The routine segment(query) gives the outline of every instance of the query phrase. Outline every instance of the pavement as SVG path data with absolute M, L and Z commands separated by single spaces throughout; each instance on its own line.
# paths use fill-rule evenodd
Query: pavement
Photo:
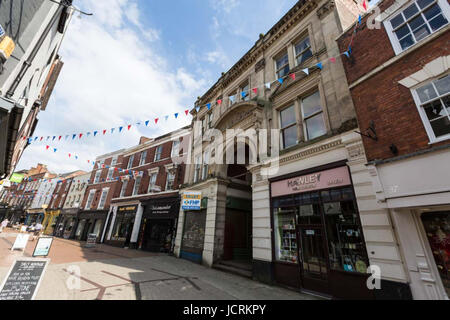
M 161 254 L 155 254 L 100 245 L 90 249 L 84 248 L 84 243 L 55 238 L 49 256 L 50 262 L 35 300 L 315 300 L 319 298 L 278 287 L 266 285 L 256 281 L 210 268 L 170 256 Z M 10 231 L 0 234 L 0 284 L 17 258 L 31 256 L 36 242 L 29 241 L 24 252 L 10 250 L 17 234 Z

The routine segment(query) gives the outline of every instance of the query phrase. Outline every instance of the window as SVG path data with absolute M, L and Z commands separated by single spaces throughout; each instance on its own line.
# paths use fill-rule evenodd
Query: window
M 117 165 L 118 157 L 117 156 L 113 158 L 112 159 L 111 166 L 113 166 Z
M 67 182 L 65 188 L 65 192 L 67 192 L 69 188 L 70 184 L 70 182 Z
M 134 155 L 131 155 L 128 162 L 127 169 L 131 169 L 133 166 L 134 159 Z
M 416 102 L 419 107 L 419 110 L 426 129 L 432 143 L 433 142 L 450 138 L 450 75 L 447 75 L 422 86 L 415 90 L 415 98 Z
M 127 189 L 128 184 L 128 180 L 124 180 L 122 184 L 120 195 L 121 198 L 124 197 Z
M 86 204 L 86 206 L 85 210 L 90 210 L 91 208 L 92 203 L 94 198 L 95 192 L 95 190 L 91 190 L 88 197 Z
M 213 114 L 211 111 L 210 114 L 209 112 L 207 116 L 208 122 L 208 129 L 211 128 L 212 128 Z
M 276 75 L 278 79 L 281 78 L 285 77 L 288 73 L 290 69 L 289 64 L 289 60 L 287 52 L 285 53 L 275 61 L 276 67 Z
M 154 173 L 150 175 L 149 182 L 149 186 L 148 193 L 152 193 L 156 191 L 157 191 L 156 185 L 157 177 L 157 173 Z
M 297 144 L 297 128 L 296 123 L 295 106 L 290 107 L 285 109 L 280 112 L 280 123 L 281 133 L 282 145 L 284 149 L 288 148 L 296 144 Z
M 327 130 L 326 129 L 323 112 L 321 105 L 320 96 L 318 91 L 313 94 L 303 99 L 302 99 L 301 103 L 303 119 L 304 123 L 305 137 L 306 140 L 311 140 L 326 134 Z
M 312 52 L 309 37 L 305 37 L 307 38 L 302 39 L 299 43 L 295 45 L 295 58 L 297 66 L 302 64 L 312 56 Z
M 207 120 L 205 116 L 201 121 L 202 123 L 202 135 L 205 134 L 207 127 Z
M 99 169 L 96 173 L 94 181 L 94 183 L 99 183 L 101 174 L 103 172 L 100 170 Z
M 155 161 L 160 161 L 161 159 L 163 148 L 162 144 L 160 147 L 159 145 L 156 149 L 155 153 L 155 157 L 154 161 L 157 162 Z
M 168 172 L 167 174 L 166 191 L 171 190 L 173 190 L 175 178 L 175 176 L 172 172 Z
M 386 23 L 386 27 L 392 35 L 391 40 L 393 40 L 394 46 L 397 54 L 408 48 L 436 31 L 448 23 L 448 12 L 448 3 L 445 1 L 437 0 L 418 0 L 413 2 Z
M 139 194 L 139 190 L 142 178 L 143 177 L 139 176 L 135 178 L 135 181 L 133 191 L 133 196 L 137 195 Z
M 102 210 L 104 208 L 107 198 L 109 190 L 108 187 L 107 189 L 103 189 L 100 201 L 99 203 L 98 210 Z
M 201 156 L 199 155 L 195 157 L 195 161 L 194 166 L 195 164 L 194 177 L 194 183 L 198 182 L 200 180 L 201 166 L 202 165 Z
M 147 151 L 145 151 L 141 153 L 140 163 L 139 166 L 143 166 L 146 163 Z
M 111 181 L 113 179 L 114 169 L 115 168 L 110 168 L 108 172 L 107 179 L 107 181 Z
M 245 84 L 240 87 L 240 92 L 242 101 L 246 101 L 250 100 L 250 98 L 249 85 L 247 81 Z
M 180 142 L 181 141 L 177 140 L 173 142 L 172 151 L 172 152 L 171 156 L 174 157 L 178 157 L 180 152 Z

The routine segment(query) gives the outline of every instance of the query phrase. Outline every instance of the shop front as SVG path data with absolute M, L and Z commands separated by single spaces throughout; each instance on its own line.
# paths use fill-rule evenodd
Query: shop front
M 174 249 L 175 239 L 180 203 L 180 199 L 179 196 L 170 198 L 151 199 L 142 203 L 145 208 L 142 220 L 138 244 L 138 248 L 146 251 L 167 253 L 172 254 Z
M 107 244 L 118 247 L 129 247 L 131 243 L 131 239 L 135 222 L 137 210 L 139 205 L 130 205 L 128 206 L 122 206 L 117 208 L 117 212 L 112 222 L 111 235 L 106 242 Z
M 25 221 L 25 225 L 31 226 L 31 225 L 40 223 L 43 224 L 45 217 L 45 213 L 43 209 L 35 209 L 37 210 L 32 209 L 27 211 L 27 215 Z
M 58 237 L 66 239 L 70 239 L 74 237 L 75 227 L 77 220 L 78 209 L 62 209 L 60 216 L 59 214 L 57 225 L 55 230 L 54 231 L 54 235 Z
M 95 234 L 97 237 L 97 242 L 100 242 L 102 233 L 104 227 L 108 212 L 104 210 L 99 211 L 83 211 L 78 214 L 78 222 L 75 233 L 74 238 L 80 241 L 86 241 L 90 234 Z
M 373 292 L 369 291 L 366 284 L 368 277 L 367 270 L 369 263 L 358 208 L 348 166 L 342 166 L 332 169 L 315 172 L 314 169 L 302 172 L 288 178 L 284 177 L 271 180 L 271 195 L 273 256 L 275 281 L 280 284 L 337 298 L 374 299 Z
M 0 204 L 0 221 L 2 221 L 7 217 L 8 205 L 6 204 Z
M 61 212 L 61 210 L 47 210 L 45 211 L 45 215 L 42 225 L 43 223 L 43 228 L 45 236 L 46 235 L 53 235 L 53 231 L 54 233 L 56 226 L 57 228 L 57 221 L 59 216 Z

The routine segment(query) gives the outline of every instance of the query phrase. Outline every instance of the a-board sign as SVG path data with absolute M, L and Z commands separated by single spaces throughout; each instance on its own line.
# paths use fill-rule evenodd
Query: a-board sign
M 95 234 L 89 234 L 85 245 L 86 248 L 92 248 L 96 246 L 97 239 L 97 235 Z
M 14 244 L 13 245 L 11 249 L 11 251 L 18 250 L 25 250 L 26 246 L 27 246 L 29 239 L 30 236 L 27 234 L 18 234 Z
M 46 257 L 50 254 L 49 253 L 53 240 L 53 238 L 51 237 L 40 237 L 38 240 L 38 241 L 33 254 L 33 257 Z
M 39 288 L 41 282 L 49 261 L 48 259 L 22 259 L 15 262 L 2 284 L 0 288 L 0 300 L 34 300 Z

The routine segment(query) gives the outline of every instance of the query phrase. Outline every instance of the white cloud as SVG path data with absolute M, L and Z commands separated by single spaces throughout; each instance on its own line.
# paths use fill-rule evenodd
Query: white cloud
M 99 131 L 99 136 L 73 140 L 71 135 L 68 141 L 44 142 L 31 145 L 26 151 L 17 169 L 25 169 L 39 162 L 48 164 L 49 169 L 59 173 L 79 169 L 90 170 L 87 160 L 94 160 L 96 156 L 137 144 L 141 136 L 157 136 L 189 124 L 191 117 L 184 117 L 184 112 L 205 89 L 205 83 L 196 79 L 184 69 L 170 70 L 170 64 L 162 57 L 157 55 L 150 42 L 142 41 L 143 37 L 154 40 L 159 39 L 159 32 L 153 33 L 140 20 L 138 3 L 131 0 L 111 0 L 105 1 L 83 0 L 78 2 L 77 6 L 94 13 L 94 17 L 73 18 L 60 53 L 65 64 L 47 110 L 39 115 L 40 120 L 35 136 L 54 136 Z M 134 126 L 129 132 L 125 127 L 123 134 L 118 134 L 118 128 L 112 136 L 109 129 L 136 123 L 151 120 L 150 128 Z M 59 149 L 56 153 L 45 149 L 46 144 Z M 69 153 L 78 155 L 79 161 L 68 157 Z M 156 116 L 162 119 L 156 127 L 153 120 Z M 107 136 L 100 135 L 103 129 L 108 129 Z M 166 124 L 164 115 L 170 115 L 170 119 Z M 177 120 L 174 116 L 175 113 L 183 114 Z

